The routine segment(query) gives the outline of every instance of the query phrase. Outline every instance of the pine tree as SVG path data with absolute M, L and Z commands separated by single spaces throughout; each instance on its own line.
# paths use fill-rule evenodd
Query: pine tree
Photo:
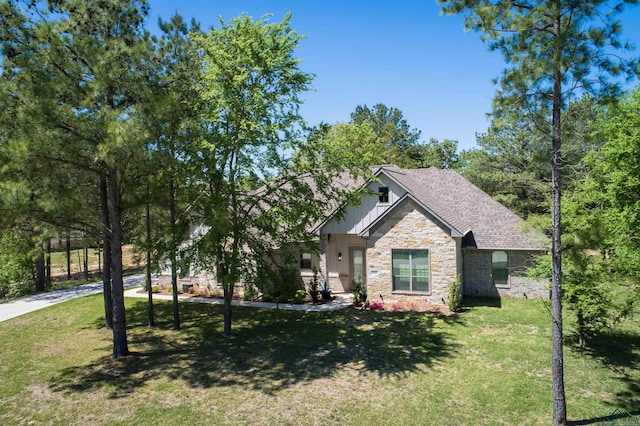
M 620 41 L 621 24 L 613 18 L 622 11 L 624 3 L 637 3 L 637 0 L 624 1 L 612 6 L 605 0 L 578 1 L 566 0 L 439 0 L 443 11 L 450 14 L 459 13 L 465 14 L 465 26 L 469 29 L 481 32 L 483 41 L 488 42 L 490 49 L 502 51 L 507 66 L 499 80 L 500 87 L 495 98 L 495 103 L 507 107 L 519 106 L 522 110 L 540 111 L 544 105 L 551 114 L 544 128 L 551 142 L 552 188 L 552 366 L 553 424 L 566 424 L 566 404 L 564 388 L 562 318 L 561 174 L 563 163 L 562 150 L 562 116 L 573 96 L 586 91 L 611 96 L 619 92 L 620 86 L 606 76 L 635 76 L 639 69 L 637 60 L 626 61 L 612 53 L 617 49 L 629 48 Z

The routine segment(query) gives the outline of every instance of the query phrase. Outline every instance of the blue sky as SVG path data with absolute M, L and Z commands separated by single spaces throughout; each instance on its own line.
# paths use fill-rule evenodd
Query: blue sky
M 227 20 L 245 12 L 255 18 L 272 13 L 272 21 L 280 21 L 288 10 L 292 12 L 292 29 L 307 36 L 296 52 L 302 60 L 301 69 L 316 75 L 312 92 L 303 93 L 304 104 L 300 110 L 308 124 L 346 122 L 357 105 L 382 103 L 400 109 L 411 126 L 421 131 L 423 142 L 431 138 L 458 140 L 459 150 L 476 147 L 476 134 L 485 132 L 489 123 L 485 115 L 490 111 L 495 89 L 492 79 L 498 76 L 505 65 L 499 52 L 490 52 L 477 33 L 463 31 L 461 16 L 442 16 L 434 0 L 365 1 L 361 0 L 182 0 L 178 2 L 167 0 L 150 0 L 151 11 L 147 28 L 156 33 L 158 16 L 167 19 L 177 11 L 187 19 L 196 18 L 205 30 L 218 23 L 218 15 Z M 628 9 L 622 16 L 625 37 L 640 46 L 640 8 Z

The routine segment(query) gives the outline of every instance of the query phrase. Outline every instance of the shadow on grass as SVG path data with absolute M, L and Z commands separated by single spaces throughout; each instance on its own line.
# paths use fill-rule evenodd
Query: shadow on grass
M 576 426 L 591 425 L 595 424 L 600 425 L 626 425 L 631 426 L 640 424 L 640 421 L 636 417 L 640 412 L 632 413 L 618 409 L 613 409 L 611 413 L 607 413 L 603 416 L 590 419 L 575 421 L 568 421 L 567 426 Z
M 465 297 L 463 300 L 463 308 L 482 307 L 487 307 L 502 308 L 502 299 L 498 296 L 496 297 L 487 297 L 483 298 L 475 297 Z
M 640 424 L 640 409 L 640 373 L 640 334 L 627 331 L 614 329 L 593 338 L 588 348 L 582 350 L 576 346 L 571 349 L 594 358 L 616 373 L 618 381 L 625 384 L 626 390 L 615 393 L 615 398 L 612 402 L 616 409 L 625 410 L 616 418 L 620 425 L 623 418 L 629 415 L 636 416 L 632 419 L 637 422 L 628 424 Z M 584 425 L 601 423 L 605 421 L 607 417 L 601 417 L 570 422 L 570 425 Z
M 321 313 L 245 308 L 233 308 L 233 337 L 222 337 L 222 311 L 219 305 L 181 304 L 182 331 L 171 331 L 172 316 L 171 303 L 158 303 L 154 305 L 157 327 L 147 328 L 146 302 L 136 301 L 127 310 L 130 348 L 141 351 L 116 362 L 105 355 L 90 364 L 63 370 L 51 380 L 56 391 L 79 392 L 101 389 L 109 391 L 112 398 L 123 397 L 144 386 L 148 381 L 161 378 L 184 381 L 194 388 L 205 388 L 235 385 L 270 393 L 307 381 L 333 377 L 337 370 L 348 367 L 359 373 L 372 372 L 384 377 L 401 376 L 421 368 L 426 368 L 457 350 L 438 316 L 427 314 L 347 310 Z M 463 321 L 459 318 L 447 321 Z

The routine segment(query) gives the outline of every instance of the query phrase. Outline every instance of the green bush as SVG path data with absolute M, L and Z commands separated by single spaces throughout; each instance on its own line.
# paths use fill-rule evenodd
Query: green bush
M 177 294 L 182 294 L 183 292 L 183 290 L 181 286 L 179 284 L 177 287 Z M 173 286 L 168 286 L 167 289 L 168 293 L 172 294 L 173 292 Z
M 244 285 L 243 300 L 248 301 L 254 301 L 257 297 L 259 293 L 257 288 L 254 284 L 250 283 L 245 283 Z
M 320 291 L 319 271 L 315 265 L 312 267 L 313 275 L 312 279 L 309 284 L 309 293 L 313 302 L 313 303 L 317 303 L 319 299 Z
M 279 280 L 273 291 L 273 295 L 277 298 L 279 302 L 285 302 L 294 298 L 296 290 L 303 288 L 302 282 L 298 274 L 298 270 L 294 267 L 286 266 L 279 269 Z
M 365 286 L 361 277 L 356 277 L 358 278 L 352 280 L 352 287 L 354 292 L 353 297 L 353 302 L 354 306 L 358 307 L 363 305 L 367 298 L 367 293 L 366 284 Z
M 456 279 L 451 281 L 448 285 L 447 289 L 448 293 L 447 306 L 451 312 L 456 312 L 460 310 L 462 301 L 461 288 L 461 276 L 457 275 Z
M 297 290 L 294 295 L 293 299 L 294 303 L 299 304 L 304 303 L 305 300 L 307 295 L 306 291 L 302 290 Z
M 0 298 L 11 297 L 15 297 L 34 292 L 35 288 L 35 263 L 32 257 L 32 252 L 31 239 L 27 233 L 16 228 L 4 231 L 0 236 Z

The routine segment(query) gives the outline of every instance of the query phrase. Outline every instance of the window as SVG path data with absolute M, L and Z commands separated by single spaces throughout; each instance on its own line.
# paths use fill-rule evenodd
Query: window
M 509 274 L 508 269 L 508 256 L 506 252 L 502 251 L 494 251 L 492 254 L 492 276 L 494 285 L 499 286 L 508 286 L 508 278 Z
M 393 291 L 422 292 L 429 292 L 429 259 L 427 250 L 392 250 L 392 259 Z
M 312 256 L 311 253 L 301 253 L 300 256 L 300 268 L 303 269 L 311 269 L 312 265 L 311 264 L 311 260 Z
M 382 203 L 388 203 L 389 201 L 389 188 L 387 187 L 379 187 L 378 190 L 379 198 L 379 202 Z

